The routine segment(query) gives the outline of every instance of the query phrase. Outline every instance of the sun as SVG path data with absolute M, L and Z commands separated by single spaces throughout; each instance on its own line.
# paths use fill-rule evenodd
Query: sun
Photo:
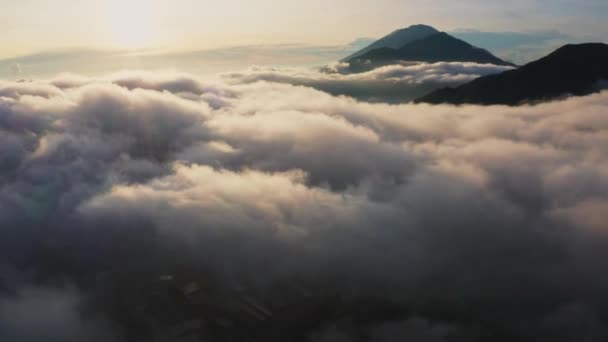
M 108 2 L 108 23 L 110 27 L 113 41 L 117 46 L 128 48 L 142 48 L 148 46 L 152 41 L 154 37 L 154 27 L 153 18 L 154 16 L 153 1 L 145 0 L 114 0 Z

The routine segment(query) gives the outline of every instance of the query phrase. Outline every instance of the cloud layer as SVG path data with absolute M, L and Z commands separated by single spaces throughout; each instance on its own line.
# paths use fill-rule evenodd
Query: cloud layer
M 131 68 L 153 70 L 170 68 L 197 74 L 213 74 L 241 69 L 251 65 L 291 65 L 320 66 L 340 59 L 372 43 L 376 39 L 368 38 L 359 38 L 347 44 L 331 45 L 287 44 L 243 45 L 212 49 L 205 49 L 185 51 L 154 49 L 131 50 L 133 49 L 97 49 L 87 48 L 44 51 L 12 58 L 0 59 L 0 78 L 15 79 L 48 77 L 67 70 L 87 75 L 99 75 L 120 69 Z
M 0 329 L 10 339 L 39 341 L 39 332 L 61 341 L 132 340 L 153 332 L 125 315 L 148 274 L 154 277 L 181 269 L 213 274 L 220 284 L 247 288 L 270 304 L 280 299 L 276 288 L 293 279 L 339 297 L 348 310 L 321 323 L 310 323 L 297 338 L 313 341 L 390 341 L 408 339 L 419 341 L 601 341 L 606 338 L 607 280 L 603 265 L 608 243 L 604 214 L 608 208 L 608 92 L 534 106 L 504 107 L 401 105 L 362 102 L 313 89 L 307 77 L 259 70 L 232 76 L 227 83 L 201 80 L 185 74 L 124 73 L 96 79 L 64 76 L 46 82 L 0 83 Z M 441 65 L 415 72 L 403 67 L 352 76 L 328 76 L 324 82 L 381 78 L 419 81 L 429 77 L 455 77 L 459 66 Z M 36 315 L 13 315 L 34 307 L 64 308 L 60 313 L 36 309 Z M 377 307 L 397 307 L 390 316 L 371 310 Z
M 254 67 L 245 72 L 225 74 L 225 79 L 239 83 L 250 83 L 263 81 L 311 87 L 335 95 L 346 95 L 363 101 L 374 102 L 404 103 L 427 94 L 434 90 L 448 86 L 457 86 L 468 82 L 479 77 L 502 72 L 513 68 L 510 67 L 462 62 L 416 63 L 407 62 L 379 67 L 367 72 L 352 73 L 348 63 L 337 62 L 324 67 L 321 72 L 292 68 Z

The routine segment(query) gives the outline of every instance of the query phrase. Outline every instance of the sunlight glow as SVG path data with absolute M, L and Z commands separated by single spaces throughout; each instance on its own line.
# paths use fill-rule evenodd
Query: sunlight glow
M 154 25 L 153 20 L 154 14 L 154 2 L 145 0 L 114 0 L 108 2 L 108 24 L 111 30 L 112 38 L 117 45 L 128 48 L 141 48 L 151 44 L 154 37 Z

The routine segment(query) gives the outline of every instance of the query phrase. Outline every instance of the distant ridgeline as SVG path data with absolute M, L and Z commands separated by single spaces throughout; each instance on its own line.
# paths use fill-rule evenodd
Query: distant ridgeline
M 459 87 L 439 89 L 414 101 L 420 103 L 445 104 L 475 104 L 490 105 L 494 104 L 515 105 L 551 100 L 559 97 L 572 95 L 579 96 L 587 95 L 602 90 L 602 82 L 608 81 L 608 45 L 599 43 L 590 43 L 577 45 L 567 45 L 539 60 L 530 63 L 520 68 L 493 75 L 481 77 Z
M 470 62 L 500 65 L 514 66 L 514 64 L 505 61 L 480 48 L 474 46 L 464 41 L 451 36 L 444 32 L 440 32 L 432 27 L 424 25 L 415 25 L 404 29 L 398 30 L 382 38 L 365 48 L 341 60 L 350 64 L 350 71 L 354 73 L 367 71 L 381 66 L 405 62 Z

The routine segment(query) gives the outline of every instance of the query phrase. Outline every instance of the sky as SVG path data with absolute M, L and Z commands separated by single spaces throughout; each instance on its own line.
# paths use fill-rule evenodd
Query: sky
M 507 2 L 490 0 L 435 1 L 401 0 L 338 0 L 330 1 L 256 0 L 197 1 L 193 0 L 55 0 L 24 0 L 16 2 L 0 0 L 0 31 L 0 78 L 12 80 L 53 77 L 66 72 L 92 76 L 102 75 L 125 69 L 166 70 L 208 75 L 246 69 L 252 66 L 298 66 L 319 68 L 339 60 L 397 29 L 420 23 L 433 26 L 516 64 L 522 65 L 539 58 L 567 43 L 600 42 L 608 35 L 608 28 L 603 17 L 608 11 L 608 2 L 601 0 L 516 0 Z
M 417 23 L 425 23 L 443 30 L 470 30 L 509 32 L 542 32 L 557 30 L 579 38 L 598 39 L 608 33 L 603 17 L 608 11 L 608 2 L 601 0 L 517 0 L 510 1 L 478 0 L 449 1 L 445 0 L 422 1 L 408 0 L 336 0 L 332 1 L 316 0 L 303 1 L 283 0 L 237 0 L 215 1 L 183 0 L 110 0 L 106 1 L 86 0 L 26 0 L 16 1 L 0 0 L 0 29 L 2 29 L 0 57 L 6 58 L 56 49 L 79 47 L 98 48 L 151 48 L 175 50 L 209 49 L 229 46 L 296 43 L 323 45 L 345 44 L 360 37 L 379 37 L 395 29 Z

